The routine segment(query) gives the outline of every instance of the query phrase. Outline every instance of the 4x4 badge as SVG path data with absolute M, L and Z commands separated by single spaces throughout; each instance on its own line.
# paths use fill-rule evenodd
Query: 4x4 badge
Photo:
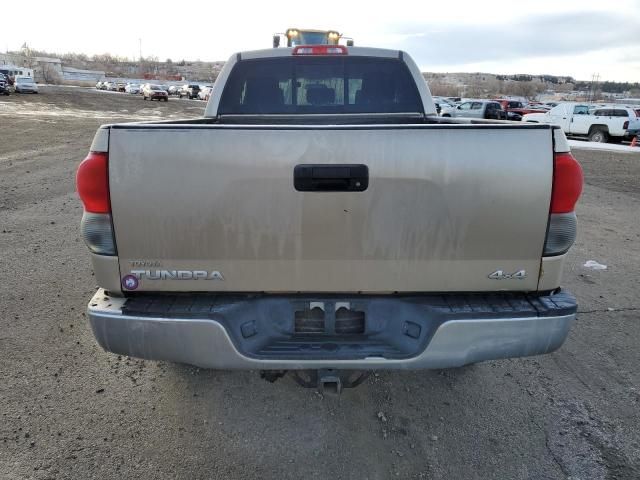
M 498 280 L 512 279 L 516 279 L 520 280 L 525 279 L 527 275 L 525 270 L 520 270 L 511 274 L 507 274 L 502 270 L 497 270 L 489 275 L 488 274 L 488 278 Z

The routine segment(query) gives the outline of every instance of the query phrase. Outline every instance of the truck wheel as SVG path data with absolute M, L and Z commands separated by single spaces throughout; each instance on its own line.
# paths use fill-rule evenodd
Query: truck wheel
M 589 135 L 589 139 L 591 142 L 606 143 L 608 140 L 608 136 L 607 132 L 601 129 L 594 129 Z

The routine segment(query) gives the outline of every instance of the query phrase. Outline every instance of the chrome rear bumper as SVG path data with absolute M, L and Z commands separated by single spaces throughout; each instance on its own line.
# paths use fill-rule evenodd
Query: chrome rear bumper
M 97 342 L 107 351 L 140 358 L 186 363 L 205 368 L 228 369 L 422 369 L 455 367 L 486 360 L 534 355 L 552 352 L 563 345 L 575 316 L 576 301 L 567 291 L 544 297 L 514 297 L 495 295 L 476 300 L 473 295 L 394 297 L 359 297 L 347 299 L 365 310 L 369 309 L 372 322 L 381 325 L 374 312 L 387 311 L 381 318 L 388 319 L 387 331 L 373 335 L 407 335 L 405 326 L 408 317 L 420 324 L 419 313 L 423 314 L 422 332 L 415 339 L 415 344 L 403 354 L 377 355 L 374 347 L 357 348 L 358 339 L 348 340 L 351 354 L 334 355 L 330 350 L 299 349 L 291 353 L 284 350 L 262 350 L 243 337 L 242 325 L 258 320 L 255 328 L 258 332 L 269 328 L 265 322 L 279 322 L 278 332 L 282 332 L 289 323 L 280 321 L 287 316 L 283 306 L 304 304 L 308 299 L 260 296 L 234 298 L 225 302 L 219 297 L 212 303 L 194 302 L 188 297 L 157 297 L 174 299 L 162 302 L 145 297 L 134 300 L 111 296 L 99 289 L 89 304 L 88 317 Z M 344 299 L 328 298 L 328 305 L 334 305 Z M 413 341 L 404 337 L 399 341 Z

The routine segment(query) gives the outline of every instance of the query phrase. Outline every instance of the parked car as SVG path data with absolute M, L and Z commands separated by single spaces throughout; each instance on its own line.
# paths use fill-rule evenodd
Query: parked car
M 447 99 L 443 97 L 438 96 L 434 96 L 433 98 L 434 104 L 435 104 L 437 113 L 440 114 L 447 111 L 447 110 L 455 108 L 455 106 L 452 102 Z
M 436 113 L 439 114 L 441 113 L 441 105 L 437 102 L 434 101 L 434 105 L 436 110 Z
M 451 111 L 455 110 L 459 104 L 455 104 L 443 102 L 442 103 L 438 103 L 439 108 L 440 106 L 440 111 L 438 112 L 441 116 L 448 117 L 446 116 L 451 117 Z
M 213 88 L 210 88 L 206 93 L 206 94 L 203 99 L 203 100 L 207 101 L 211 98 L 213 90 Z
M 100 90 L 102 87 L 103 83 L 102 81 L 98 81 L 95 86 L 96 89 Z
M 508 99 L 496 99 L 501 105 L 503 109 L 507 114 L 507 118 L 510 120 L 520 121 L 523 115 L 531 113 L 545 113 L 548 109 L 526 104 L 520 101 Z
M 181 86 L 177 85 L 171 85 L 168 90 L 169 95 L 178 95 Z
M 487 100 L 470 100 L 462 103 L 453 109 L 448 110 L 441 115 L 444 117 L 461 117 L 470 118 L 493 119 L 499 119 L 497 120 L 507 119 L 507 116 L 499 102 Z
M 197 84 L 189 84 L 182 87 L 179 92 L 179 98 L 185 97 L 190 99 L 194 99 L 198 98 L 198 94 L 200 90 L 200 86 Z
M 545 113 L 528 114 L 523 117 L 523 121 L 533 123 L 542 123 L 559 125 L 567 135 L 580 136 L 586 136 L 590 141 L 604 143 L 610 140 L 622 140 L 625 136 L 631 120 L 637 118 L 634 109 L 629 107 L 615 106 L 606 107 L 598 106 L 594 107 L 588 104 L 583 104 L 572 102 L 563 102 Z
M 553 107 L 538 101 L 530 101 L 526 106 L 530 108 L 539 109 L 544 113 L 546 111 L 551 110 L 549 109 Z
M 640 113 L 636 119 L 630 120 L 627 130 L 625 132 L 624 138 L 628 140 L 632 140 L 635 136 L 640 141 L 640 117 Z
M 126 87 L 126 83 L 122 82 L 118 82 L 117 85 L 117 91 L 119 92 L 123 92 L 124 94 Z
M 640 130 L 640 109 L 635 106 L 610 105 L 606 105 L 592 111 L 592 114 L 595 115 L 624 118 L 628 118 L 628 122 L 623 123 L 623 128 L 625 128 L 623 139 L 631 140 L 633 137 L 637 137 Z M 615 135 L 611 140 L 618 141 L 622 139 Z
M 208 85 L 206 86 L 201 88 L 197 95 L 197 98 L 201 100 L 207 100 L 208 98 L 209 93 L 213 87 L 212 85 Z
M 7 78 L 4 74 L 0 73 L 0 94 L 3 95 L 10 95 L 10 86 Z
M 14 76 L 13 70 L 11 70 L 7 68 L 2 68 L 2 66 L 0 66 L 0 74 L 4 75 L 9 86 L 13 86 L 15 77 Z
M 168 94 L 161 86 L 157 85 L 151 85 L 147 84 L 143 89 L 143 100 L 155 100 L 153 99 L 159 100 L 168 101 Z
M 139 94 L 141 89 L 140 85 L 136 83 L 128 83 L 125 88 L 125 92 L 131 94 Z
M 108 90 L 117 92 L 119 87 L 117 82 L 109 82 Z
M 33 93 L 38 94 L 38 88 L 32 77 L 18 76 L 20 77 L 15 77 L 15 81 L 14 86 L 15 93 Z
M 439 117 L 420 70 L 408 54 L 389 50 L 349 47 L 321 45 L 233 54 L 224 66 L 202 119 L 107 125 L 97 130 L 90 152 L 77 171 L 77 190 L 84 206 L 81 233 L 90 251 L 98 289 L 88 305 L 88 320 L 100 346 L 119 355 L 192 364 L 204 368 L 266 370 L 311 369 L 320 384 L 343 382 L 344 370 L 451 368 L 487 360 L 549 353 L 563 345 L 576 315 L 576 299 L 560 286 L 562 266 L 576 235 L 575 205 L 582 189 L 582 172 L 561 130 L 555 126 Z M 295 84 L 296 95 L 285 89 Z

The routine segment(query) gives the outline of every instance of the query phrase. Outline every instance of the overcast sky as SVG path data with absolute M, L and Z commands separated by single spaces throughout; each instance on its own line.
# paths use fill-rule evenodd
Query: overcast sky
M 601 80 L 640 81 L 640 0 L 595 1 L 585 0 L 547 0 L 407 1 L 399 0 L 382 2 L 353 0 L 345 1 L 242 1 L 127 0 L 114 2 L 61 0 L 54 1 L 30 0 L 25 11 L 14 2 L 4 7 L 3 21 L 0 26 L 0 49 L 17 50 L 25 41 L 32 48 L 54 52 L 108 53 L 138 58 L 140 38 L 143 56 L 154 55 L 161 59 L 224 60 L 236 51 L 271 47 L 272 33 L 284 31 L 287 27 L 336 29 L 354 38 L 357 45 L 402 49 L 411 54 L 424 71 L 452 72 L 467 71 L 569 75 L 579 79 L 591 79 L 592 74 L 599 73 Z

